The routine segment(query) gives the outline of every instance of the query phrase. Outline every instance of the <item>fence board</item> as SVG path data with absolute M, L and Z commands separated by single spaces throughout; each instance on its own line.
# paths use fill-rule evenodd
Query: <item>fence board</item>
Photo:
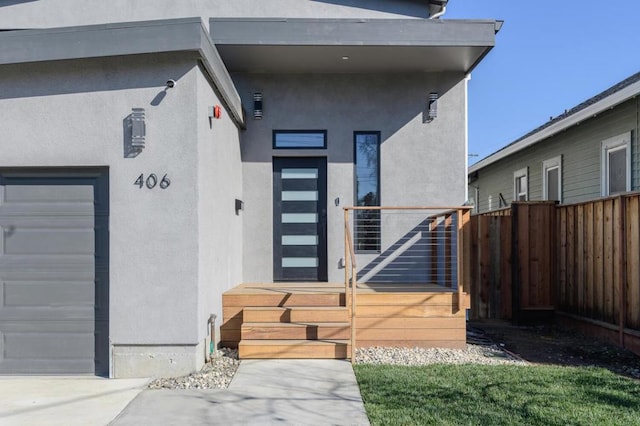
M 611 286 L 613 294 L 613 317 L 616 324 L 619 312 L 619 289 L 614 280 L 613 252 L 614 250 L 613 206 L 613 200 L 603 200 L 604 233 L 604 280 L 607 285 Z
M 512 319 L 512 275 L 511 271 L 512 267 L 512 238 L 512 219 L 508 216 L 503 216 L 498 218 L 498 222 L 500 227 L 500 267 L 500 290 L 502 297 L 502 317 L 508 319 Z
M 576 243 L 575 230 L 575 206 L 572 206 L 567 209 L 567 240 L 568 244 L 567 255 L 567 262 L 568 266 L 567 271 L 567 287 L 566 291 L 567 297 L 566 301 L 568 312 L 575 312 L 576 303 L 573 297 L 577 298 L 576 293 L 574 290 L 576 265 L 575 258 Z
M 625 241 L 624 235 L 625 231 L 623 226 L 624 222 L 621 216 L 625 211 L 621 209 L 621 198 L 611 200 L 612 206 L 612 212 L 613 248 L 612 257 L 613 283 L 614 289 L 617 289 L 617 295 L 616 299 L 618 307 L 618 324 L 620 328 L 620 344 L 624 341 L 622 331 L 625 321 L 625 306 L 624 272 L 624 261 L 623 259 L 625 247 L 624 241 Z
M 639 198 L 631 198 L 627 200 L 627 263 L 627 273 L 626 310 L 627 314 L 626 318 L 627 326 L 634 329 L 640 329 L 640 267 L 638 254 L 640 253 L 640 222 L 639 224 L 640 214 Z
M 602 303 L 600 299 L 595 299 L 596 287 L 595 289 L 594 270 L 594 255 L 595 251 L 594 242 L 594 227 L 593 204 L 586 204 L 584 214 L 585 225 L 585 251 L 584 255 L 586 268 L 586 273 L 585 308 L 585 312 L 587 316 L 592 316 L 594 312 L 598 312 L 600 309 L 599 304 Z
M 579 314 L 585 314 L 585 308 L 585 256 L 584 210 L 584 205 L 578 205 L 577 208 L 576 224 L 577 246 L 576 259 L 575 259 L 577 270 L 576 282 L 577 290 L 577 310 Z
M 593 259 L 594 266 L 593 275 L 593 285 L 594 291 L 593 295 L 594 311 L 595 318 L 602 320 L 604 319 L 604 281 L 602 278 L 604 266 L 603 261 L 604 231 L 603 212 L 603 205 L 602 201 L 597 201 L 594 206 L 593 227 L 593 246 L 594 250 Z

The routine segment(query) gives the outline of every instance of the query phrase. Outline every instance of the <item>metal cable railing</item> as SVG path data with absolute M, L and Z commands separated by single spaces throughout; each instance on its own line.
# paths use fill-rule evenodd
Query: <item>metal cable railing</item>
M 345 299 L 351 318 L 351 359 L 355 361 L 356 333 L 356 291 L 358 283 L 415 284 L 433 284 L 450 289 L 458 293 L 458 304 L 461 310 L 466 304 L 464 294 L 464 281 L 465 267 L 463 263 L 463 230 L 470 217 L 470 207 L 385 207 L 360 206 L 344 208 L 345 232 Z M 360 270 L 356 267 L 357 255 L 362 259 Z

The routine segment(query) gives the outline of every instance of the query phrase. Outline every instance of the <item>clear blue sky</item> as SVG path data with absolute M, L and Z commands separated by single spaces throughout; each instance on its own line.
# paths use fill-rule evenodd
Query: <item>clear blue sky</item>
M 450 0 L 445 19 L 479 19 L 488 18 L 504 20 L 504 25 L 497 35 L 495 47 L 473 72 L 469 87 L 469 152 L 480 156 L 469 158 L 471 164 L 490 154 L 556 116 L 604 90 L 640 70 L 640 0 L 617 0 L 613 1 L 579 0 L 538 1 L 524 0 Z

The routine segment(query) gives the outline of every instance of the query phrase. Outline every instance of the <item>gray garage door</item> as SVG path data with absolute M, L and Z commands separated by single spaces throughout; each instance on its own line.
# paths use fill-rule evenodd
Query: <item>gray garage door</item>
M 0 374 L 108 374 L 108 181 L 106 173 L 91 171 L 60 172 L 56 171 L 15 171 L 0 171 L 0 320 Z

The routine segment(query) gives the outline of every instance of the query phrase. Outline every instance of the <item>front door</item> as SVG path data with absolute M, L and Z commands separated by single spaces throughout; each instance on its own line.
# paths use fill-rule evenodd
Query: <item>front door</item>
M 326 191 L 326 158 L 274 158 L 273 164 L 274 200 L 274 281 L 327 281 L 326 218 L 327 214 Z

